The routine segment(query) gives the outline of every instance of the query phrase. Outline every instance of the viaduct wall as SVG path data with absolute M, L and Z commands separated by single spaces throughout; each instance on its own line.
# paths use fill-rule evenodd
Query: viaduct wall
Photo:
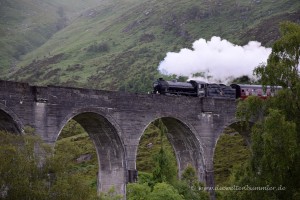
M 168 129 L 168 138 L 174 149 L 179 169 L 179 177 L 187 165 L 191 164 L 196 168 L 199 179 L 209 186 L 214 186 L 213 169 L 213 156 L 216 143 L 224 128 L 235 122 L 236 100 L 221 98 L 203 98 L 179 96 L 168 96 L 153 94 L 139 94 L 65 87 L 51 86 L 43 87 L 30 85 L 26 83 L 0 81 L 0 129 L 15 132 L 22 133 L 24 126 L 32 126 L 45 142 L 54 145 L 63 127 L 72 119 L 80 123 L 94 142 L 98 157 L 99 167 L 98 180 L 99 184 L 98 191 L 106 191 L 113 185 L 119 193 L 125 194 L 126 183 L 131 182 L 131 172 L 135 172 L 137 150 L 140 139 L 148 125 L 157 119 L 161 118 Z

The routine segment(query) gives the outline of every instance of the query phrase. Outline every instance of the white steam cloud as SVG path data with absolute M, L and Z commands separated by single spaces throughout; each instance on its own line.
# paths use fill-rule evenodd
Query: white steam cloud
M 254 41 L 250 41 L 247 45 L 243 46 L 235 45 L 219 37 L 213 36 L 209 42 L 204 39 L 199 39 L 193 43 L 193 50 L 184 48 L 178 53 L 172 52 L 168 52 L 165 58 L 160 64 L 158 68 L 162 74 L 174 74 L 182 76 L 187 76 L 191 78 L 194 73 L 205 73 L 205 77 L 211 76 L 213 80 L 205 80 L 208 81 L 224 81 L 231 77 L 237 77 L 245 75 L 252 77 L 253 69 L 260 64 L 268 62 L 266 61 L 271 52 L 271 48 L 266 48 L 260 45 L 261 43 Z

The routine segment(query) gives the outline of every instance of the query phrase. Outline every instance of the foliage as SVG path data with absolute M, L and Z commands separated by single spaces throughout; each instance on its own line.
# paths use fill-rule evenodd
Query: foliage
M 214 78 L 208 73 L 210 72 L 197 72 L 193 74 L 192 75 L 193 78 L 198 78 L 199 77 L 203 78 L 207 80 L 211 80 L 209 79 Z
M 252 144 L 253 156 L 252 164 L 252 169 L 256 174 L 260 174 L 260 177 L 267 183 L 272 183 L 275 185 L 287 185 L 291 174 L 288 172 L 290 168 L 295 160 L 296 149 L 297 145 L 296 141 L 297 141 L 296 125 L 292 122 L 286 121 L 285 116 L 277 110 L 270 110 L 268 115 L 262 123 L 255 126 L 252 133 L 253 145 Z
M 188 165 L 186 169 L 183 171 L 182 175 L 182 179 L 173 184 L 176 189 L 178 190 L 179 194 L 183 196 L 185 198 L 183 199 L 194 200 L 208 200 L 209 198 L 209 194 L 201 189 L 204 185 L 198 181 L 198 176 L 197 178 L 196 170 L 190 165 Z
M 127 199 L 132 200 L 141 200 L 164 199 L 162 198 L 171 199 L 176 199 L 199 200 L 208 200 L 209 196 L 207 192 L 202 190 L 203 184 L 199 182 L 194 167 L 189 166 L 184 170 L 182 180 L 177 180 L 172 182 L 172 184 L 165 182 L 157 182 L 150 185 L 151 181 L 149 182 L 140 181 L 140 175 L 139 178 L 139 183 L 135 183 L 127 184 Z
M 0 132 L 0 156 L 1 160 L 0 171 L 0 194 L 2 199 L 94 199 L 96 196 L 91 191 L 91 189 L 88 185 L 81 181 L 81 177 L 66 170 L 69 165 L 63 159 L 51 156 L 51 148 L 41 142 L 41 140 L 36 136 L 27 134 L 25 135 L 16 135 L 4 132 Z M 67 165 L 62 165 L 63 163 Z
M 255 199 L 259 198 L 268 199 L 291 199 L 295 191 L 300 190 L 295 188 L 295 183 L 292 177 L 297 174 L 295 167 L 295 163 L 297 160 L 296 156 L 298 151 L 297 148 L 297 136 L 295 123 L 287 121 L 280 111 L 276 110 L 270 110 L 268 116 L 263 121 L 256 124 L 253 129 L 252 134 L 252 155 L 248 164 L 247 162 L 246 168 L 237 169 L 233 174 L 232 180 L 231 184 L 242 186 L 261 187 L 275 187 L 274 190 L 259 189 L 252 191 L 231 191 L 226 198 L 231 199 L 234 197 L 234 199 Z
M 158 183 L 155 185 L 152 193 L 150 193 L 148 198 L 152 200 L 162 200 L 160 199 L 169 200 L 182 200 L 184 199 L 178 192 L 174 187 L 166 183 L 162 182 L 163 183 Z
M 250 121 L 257 120 L 262 118 L 264 113 L 266 109 L 266 101 L 256 96 L 249 96 L 246 101 L 241 101 L 238 105 L 236 115 L 237 119 L 241 120 L 240 121 L 248 123 Z
M 0 157 L 1 161 L 0 170 L 0 183 L 1 187 L 0 193 L 2 198 L 7 199 L 29 199 L 30 197 L 37 198 L 43 198 L 46 194 L 41 191 L 47 189 L 46 181 L 47 175 L 43 171 L 43 169 L 39 169 L 38 165 L 42 160 L 34 154 L 34 144 L 39 140 L 30 134 L 24 138 L 22 136 L 10 134 L 2 131 L 0 133 Z
M 59 173 L 55 172 L 55 177 L 53 183 L 51 183 L 49 193 L 50 199 L 56 199 L 67 200 L 72 199 L 76 200 L 87 199 L 94 199 L 97 197 L 96 196 L 88 185 L 83 183 L 82 180 L 83 177 L 81 176 L 71 174 L 64 171 L 63 173 Z
M 198 180 L 197 178 L 195 169 L 190 165 L 188 165 L 184 172 L 182 174 L 182 180 L 186 181 L 189 187 L 192 188 L 195 183 L 199 181 Z
M 175 74 L 173 74 L 169 76 L 166 80 L 170 79 L 175 80 L 177 80 L 179 82 L 186 82 L 187 81 L 189 77 L 177 75 Z
M 171 183 L 175 181 L 177 177 L 177 171 L 176 166 L 172 163 L 171 156 L 169 152 L 164 150 L 163 138 L 166 134 L 167 130 L 166 126 L 163 123 L 161 119 L 159 119 L 157 123 L 158 123 L 157 126 L 160 132 L 160 137 L 161 143 L 160 151 L 154 156 L 155 166 L 155 167 L 152 173 L 153 173 L 153 178 L 155 182 L 166 182 Z
M 205 191 L 204 191 L 200 188 L 203 188 L 203 184 L 199 183 L 199 182 L 193 186 L 195 187 L 190 188 L 187 182 L 183 181 L 178 181 L 174 184 L 173 185 L 176 190 L 177 190 L 180 195 L 184 197 L 184 199 L 189 200 L 208 200 L 209 198 L 209 193 Z
M 69 121 L 64 127 L 61 132 L 59 137 L 60 139 L 65 138 L 66 138 L 80 134 L 85 133 L 85 131 L 81 125 L 74 120 L 73 119 Z
M 271 54 L 269 56 L 267 65 L 262 65 L 256 68 L 254 72 L 261 80 L 263 85 L 280 85 L 285 88 L 289 87 L 293 91 L 299 82 L 299 66 L 300 44 L 300 26 L 297 24 L 289 22 L 281 23 L 281 31 L 282 37 L 274 43 Z
M 95 53 L 103 52 L 107 52 L 109 51 L 109 47 L 108 43 L 104 42 L 98 44 L 96 43 L 95 43 L 89 46 L 87 49 L 88 52 L 97 52 Z
M 130 200 L 144 200 L 148 199 L 148 197 L 151 191 L 151 189 L 148 185 L 147 183 L 140 184 L 134 183 L 130 183 L 128 184 L 127 185 L 127 199 Z
M 160 137 L 160 131 L 156 125 L 155 123 L 151 123 L 147 128 L 144 133 L 140 140 L 139 146 L 137 154 L 137 168 L 139 172 L 139 177 L 139 180 L 144 177 L 145 174 L 141 174 L 140 172 L 147 172 L 151 174 L 152 177 L 152 172 L 155 166 L 154 155 L 157 155 L 161 148 L 161 145 L 163 142 L 163 147 L 165 152 L 169 152 L 167 154 L 172 164 L 173 165 L 177 166 L 176 161 L 175 155 L 174 154 L 173 149 L 166 136 L 167 135 L 162 135 L 163 138 Z M 149 178 L 147 174 L 144 178 L 149 180 Z M 161 142 L 162 139 L 162 143 Z
M 153 171 L 153 178 L 155 182 L 167 182 L 172 183 L 176 178 L 177 173 L 176 168 L 170 161 L 170 157 L 166 151 L 165 152 L 163 148 L 161 148 L 158 154 L 154 156 L 154 160 L 156 165 Z
M 245 75 L 235 78 L 231 81 L 232 83 L 243 84 L 251 84 L 255 81 L 251 80 L 251 78 L 249 76 Z
M 96 194 L 97 188 L 97 179 L 96 175 L 98 171 L 98 161 L 96 152 L 95 147 L 89 136 L 86 132 L 82 132 L 82 133 L 68 137 L 65 137 L 62 133 L 56 143 L 54 155 L 53 161 L 54 159 L 53 167 L 59 168 L 63 167 L 66 172 L 82 176 L 82 182 L 86 183 L 91 188 L 93 193 Z M 59 160 L 64 162 L 66 164 L 62 165 L 60 164 Z M 81 159 L 82 155 L 84 158 L 86 155 L 86 159 Z M 73 133 L 77 131 L 72 130 Z M 68 132 L 67 135 L 71 135 Z
M 146 130 L 144 138 L 152 138 L 153 133 L 156 137 L 156 140 L 160 141 L 157 146 L 161 147 L 154 155 L 154 169 L 152 170 L 152 174 L 143 172 L 139 172 L 138 183 L 128 184 L 127 189 L 127 198 L 132 199 L 143 199 L 148 200 L 165 198 L 178 199 L 176 198 L 183 199 L 195 200 L 202 199 L 208 199 L 208 193 L 200 189 L 202 185 L 198 180 L 195 169 L 189 165 L 184 171 L 182 175 L 182 180 L 177 180 L 177 175 L 176 162 L 172 159 L 175 159 L 170 149 L 166 148 L 170 145 L 166 139 L 167 128 L 166 127 L 161 119 L 159 119 L 150 125 L 150 130 Z M 146 190 L 146 195 L 141 191 Z M 166 190 L 164 194 L 161 191 Z
M 162 183 L 158 183 L 154 186 L 152 192 L 150 187 L 145 183 L 144 184 L 132 183 L 127 185 L 127 199 L 130 200 L 159 200 L 164 199 L 169 200 L 167 199 L 174 200 L 182 200 L 184 199 L 173 186 L 167 183 L 163 182 Z
M 122 200 L 123 198 L 123 196 L 119 194 L 117 194 L 114 187 L 110 188 L 108 192 L 104 193 L 103 192 L 101 193 L 100 194 L 99 200 Z
M 283 23 L 281 27 L 282 36 L 274 45 L 266 66 L 259 66 L 254 72 L 261 78 L 262 84 L 281 85 L 284 89 L 267 101 L 263 101 L 259 103 L 259 109 L 257 109 L 258 103 L 252 99 L 247 100 L 241 103 L 239 107 L 240 112 L 249 111 L 251 117 L 259 110 L 260 115 L 252 129 L 252 146 L 252 155 L 245 169 L 238 169 L 233 173 L 231 181 L 235 185 L 257 187 L 269 187 L 269 189 L 263 189 L 232 191 L 225 196 L 225 199 L 298 199 L 300 192 L 300 183 L 299 185 L 300 174 L 299 170 L 300 166 L 300 124 L 299 117 L 300 113 L 299 72 L 298 72 L 300 45 L 300 26 L 292 23 Z M 241 107 L 245 111 L 240 111 Z
M 251 155 L 251 151 L 244 138 L 240 133 L 232 132 L 234 130 L 230 130 L 230 133 L 227 132 L 221 135 L 217 143 L 214 154 L 214 180 L 216 186 L 228 186 L 229 184 L 230 175 L 235 168 L 238 167 L 242 168 Z

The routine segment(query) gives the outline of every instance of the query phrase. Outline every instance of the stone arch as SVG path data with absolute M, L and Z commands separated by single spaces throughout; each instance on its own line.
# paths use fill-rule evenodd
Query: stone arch
M 126 164 L 124 145 L 121 139 L 120 134 L 120 128 L 111 117 L 101 110 L 97 109 L 79 109 L 66 116 L 62 123 L 61 123 L 59 132 L 56 138 L 57 139 L 60 133 L 69 120 L 73 119 L 79 123 L 85 130 L 89 135 L 95 146 L 98 159 L 98 175 L 97 179 L 98 185 L 98 192 L 104 192 L 108 191 L 112 187 L 114 187 L 116 192 L 120 194 L 126 194 L 126 187 L 127 177 Z
M 228 129 L 228 127 L 233 129 L 240 134 L 244 138 L 248 145 L 250 145 L 250 139 L 251 129 L 254 123 L 255 122 L 250 121 L 247 123 L 249 123 L 247 127 L 243 126 L 243 121 L 236 120 L 235 118 L 231 120 L 222 127 L 221 127 L 217 133 L 217 135 L 214 147 L 214 152 L 216 147 L 216 146 L 219 139 L 222 134 L 227 127 Z
M 167 137 L 173 148 L 177 162 L 178 170 L 178 177 L 181 177 L 182 173 L 189 164 L 193 166 L 196 170 L 198 178 L 201 182 L 205 182 L 205 172 L 206 168 L 203 156 L 203 151 L 202 146 L 200 142 L 196 136 L 196 132 L 192 127 L 192 126 L 185 122 L 180 117 L 176 116 L 177 117 L 167 115 L 157 117 L 150 122 L 148 124 L 144 129 L 143 132 L 144 133 L 147 127 L 153 122 L 159 119 L 161 119 L 168 130 Z
M 228 169 L 231 169 L 234 164 L 243 162 L 242 160 L 246 159 L 250 154 L 250 136 L 252 124 L 250 121 L 249 126 L 245 126 L 242 121 L 237 121 L 239 120 L 234 119 L 225 124 L 218 132 L 214 142 L 213 153 L 214 183 L 218 184 L 226 179 L 223 178 L 227 176 L 226 174 L 230 172 Z M 216 153 L 217 145 L 228 144 L 221 152 L 219 149 Z M 226 128 L 230 128 L 235 131 L 231 133 L 224 134 Z M 216 173 L 220 174 L 224 173 L 226 175 L 221 175 L 217 176 Z M 223 134 L 222 141 L 219 141 Z M 223 146 L 217 146 L 221 148 Z M 233 150 L 239 150 L 237 151 L 231 151 Z M 227 155 L 231 155 L 228 158 Z M 219 156 L 225 154 L 224 156 Z M 220 158 L 216 160 L 215 158 Z M 227 158 L 223 160 L 223 158 Z M 218 166 L 217 168 L 216 163 Z M 218 155 L 218 157 L 215 156 Z
M 0 104 L 0 130 L 2 130 L 13 133 L 22 134 L 23 134 L 23 127 L 24 127 L 17 115 L 11 110 L 9 108 L 2 104 Z

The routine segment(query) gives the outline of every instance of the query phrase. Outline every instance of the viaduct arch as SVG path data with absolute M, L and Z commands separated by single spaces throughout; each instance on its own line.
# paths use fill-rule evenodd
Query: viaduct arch
M 119 193 L 125 194 L 126 183 L 132 181 L 132 174 L 136 169 L 136 158 L 139 141 L 147 126 L 157 119 L 162 119 L 168 130 L 167 137 L 174 148 L 179 170 L 179 177 L 187 165 L 191 164 L 196 168 L 199 180 L 204 182 L 208 186 L 214 186 L 213 165 L 214 150 L 218 137 L 226 126 L 234 121 L 237 101 L 231 99 L 221 98 L 202 98 L 179 96 L 168 96 L 153 94 L 139 94 L 78 88 L 51 86 L 44 87 L 31 85 L 24 83 L 5 81 L 0 81 L 0 128 L 20 132 L 27 125 L 33 127 L 45 143 L 54 145 L 62 129 L 70 119 L 74 119 L 86 130 L 94 142 L 98 156 L 99 168 L 99 191 L 106 191 L 113 185 Z
M 11 110 L 4 105 L 6 104 L 1 104 L 0 102 L 0 130 L 2 130 L 13 133 L 22 133 L 22 128 L 24 127 L 22 123 L 16 114 Z

